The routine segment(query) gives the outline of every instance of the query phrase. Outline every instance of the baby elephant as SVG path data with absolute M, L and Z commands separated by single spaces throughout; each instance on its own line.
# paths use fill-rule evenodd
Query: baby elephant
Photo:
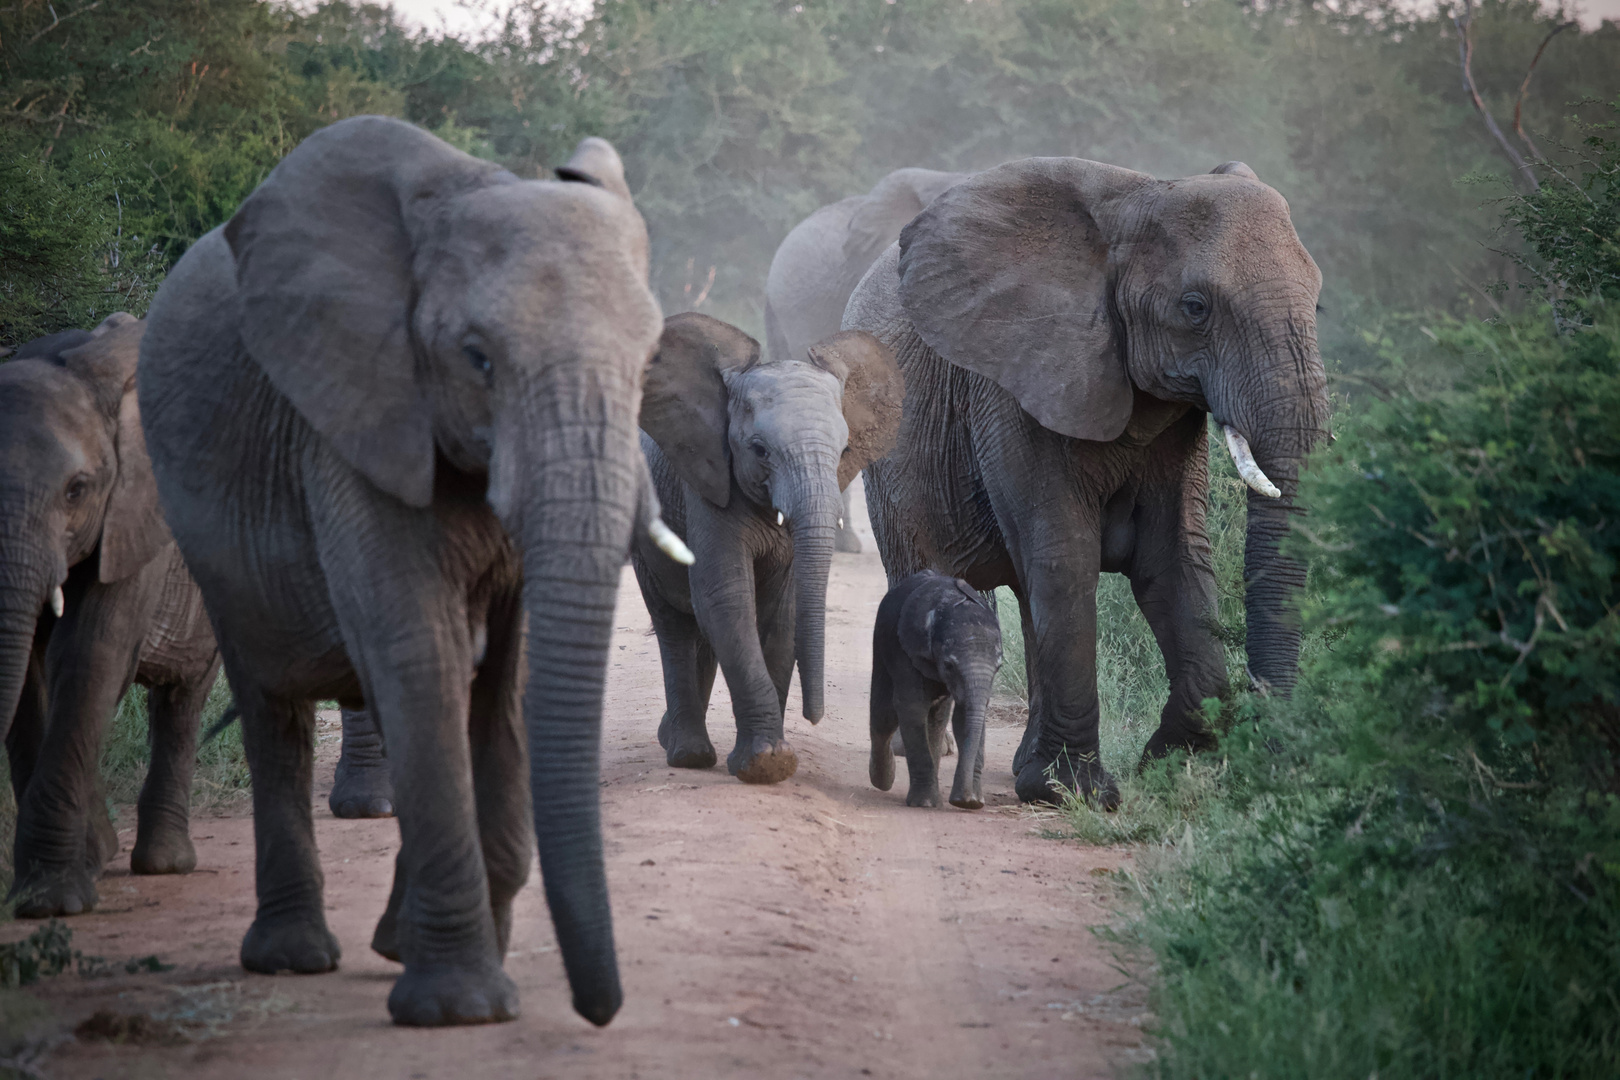
M 950 803 L 965 810 L 982 808 L 981 785 L 985 717 L 994 679 L 1002 661 L 998 616 L 968 583 L 930 570 L 906 578 L 889 591 L 879 606 L 874 633 L 873 671 L 870 696 L 871 783 L 880 790 L 890 790 L 896 769 L 890 739 L 899 728 L 910 775 L 907 806 L 939 806 L 938 763 L 943 751 L 945 719 L 950 715 L 959 752 Z

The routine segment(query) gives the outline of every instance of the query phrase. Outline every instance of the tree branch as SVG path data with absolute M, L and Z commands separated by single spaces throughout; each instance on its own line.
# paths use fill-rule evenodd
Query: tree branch
M 53 16 L 53 21 L 30 38 L 26 44 L 31 45 L 66 20 L 100 7 L 101 0 L 94 1 L 64 16 L 57 16 L 53 6 L 48 6 Z
M 1520 88 L 1514 111 L 1514 130 L 1529 150 L 1533 158 L 1542 159 L 1542 155 L 1522 126 L 1522 108 L 1534 71 L 1546 48 L 1555 36 L 1565 30 L 1577 25 L 1577 21 L 1571 20 L 1556 25 L 1545 37 L 1538 48 L 1527 71 Z
M 1459 52 L 1464 88 L 1476 110 L 1480 113 L 1487 129 L 1514 167 L 1526 180 L 1532 192 L 1539 190 L 1540 184 L 1529 164 L 1513 145 L 1509 142 L 1478 92 L 1471 70 L 1471 62 L 1473 50 L 1472 29 L 1474 14 L 1473 0 L 1463 0 L 1462 9 L 1463 15 L 1453 15 L 1453 21 L 1459 32 Z

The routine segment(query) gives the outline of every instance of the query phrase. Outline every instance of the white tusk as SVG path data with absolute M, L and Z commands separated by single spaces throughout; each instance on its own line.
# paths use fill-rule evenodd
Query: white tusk
M 841 517 L 837 519 L 837 528 L 841 530 L 845 527 L 845 520 Z
M 694 565 L 695 559 L 694 555 L 684 542 L 661 519 L 654 517 L 649 527 L 649 534 L 658 548 L 676 562 L 688 566 Z
M 778 511 L 776 518 L 776 523 L 779 527 L 784 524 L 784 516 L 782 512 Z
M 65 609 L 65 597 L 62 589 L 59 584 L 53 592 L 51 600 L 51 606 L 54 614 L 58 619 L 63 616 Z
M 1228 449 L 1240 475 L 1247 485 L 1256 492 L 1271 498 L 1278 498 L 1282 493 L 1257 465 L 1247 442 L 1243 435 L 1229 425 L 1221 424 Z

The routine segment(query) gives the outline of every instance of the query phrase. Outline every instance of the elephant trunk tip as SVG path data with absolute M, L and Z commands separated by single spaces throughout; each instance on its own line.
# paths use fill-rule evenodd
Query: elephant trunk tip
M 573 1007 L 579 1015 L 597 1027 L 605 1027 L 613 1020 L 623 1003 L 622 987 L 616 984 L 609 988 L 589 994 L 576 994 L 573 999 Z

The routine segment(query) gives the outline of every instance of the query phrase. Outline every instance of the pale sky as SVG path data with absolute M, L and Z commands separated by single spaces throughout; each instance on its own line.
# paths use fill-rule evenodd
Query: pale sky
M 489 23 L 489 17 L 452 0 L 392 0 L 393 6 L 406 22 L 434 31 L 446 28 L 454 32 L 475 33 Z M 1594 28 L 1605 19 L 1620 20 L 1620 0 L 1574 0 L 1566 6 L 1574 9 L 1585 27 Z M 503 10 L 507 5 L 498 0 L 475 0 L 475 8 Z M 590 0 L 575 0 L 563 6 L 588 6 Z

